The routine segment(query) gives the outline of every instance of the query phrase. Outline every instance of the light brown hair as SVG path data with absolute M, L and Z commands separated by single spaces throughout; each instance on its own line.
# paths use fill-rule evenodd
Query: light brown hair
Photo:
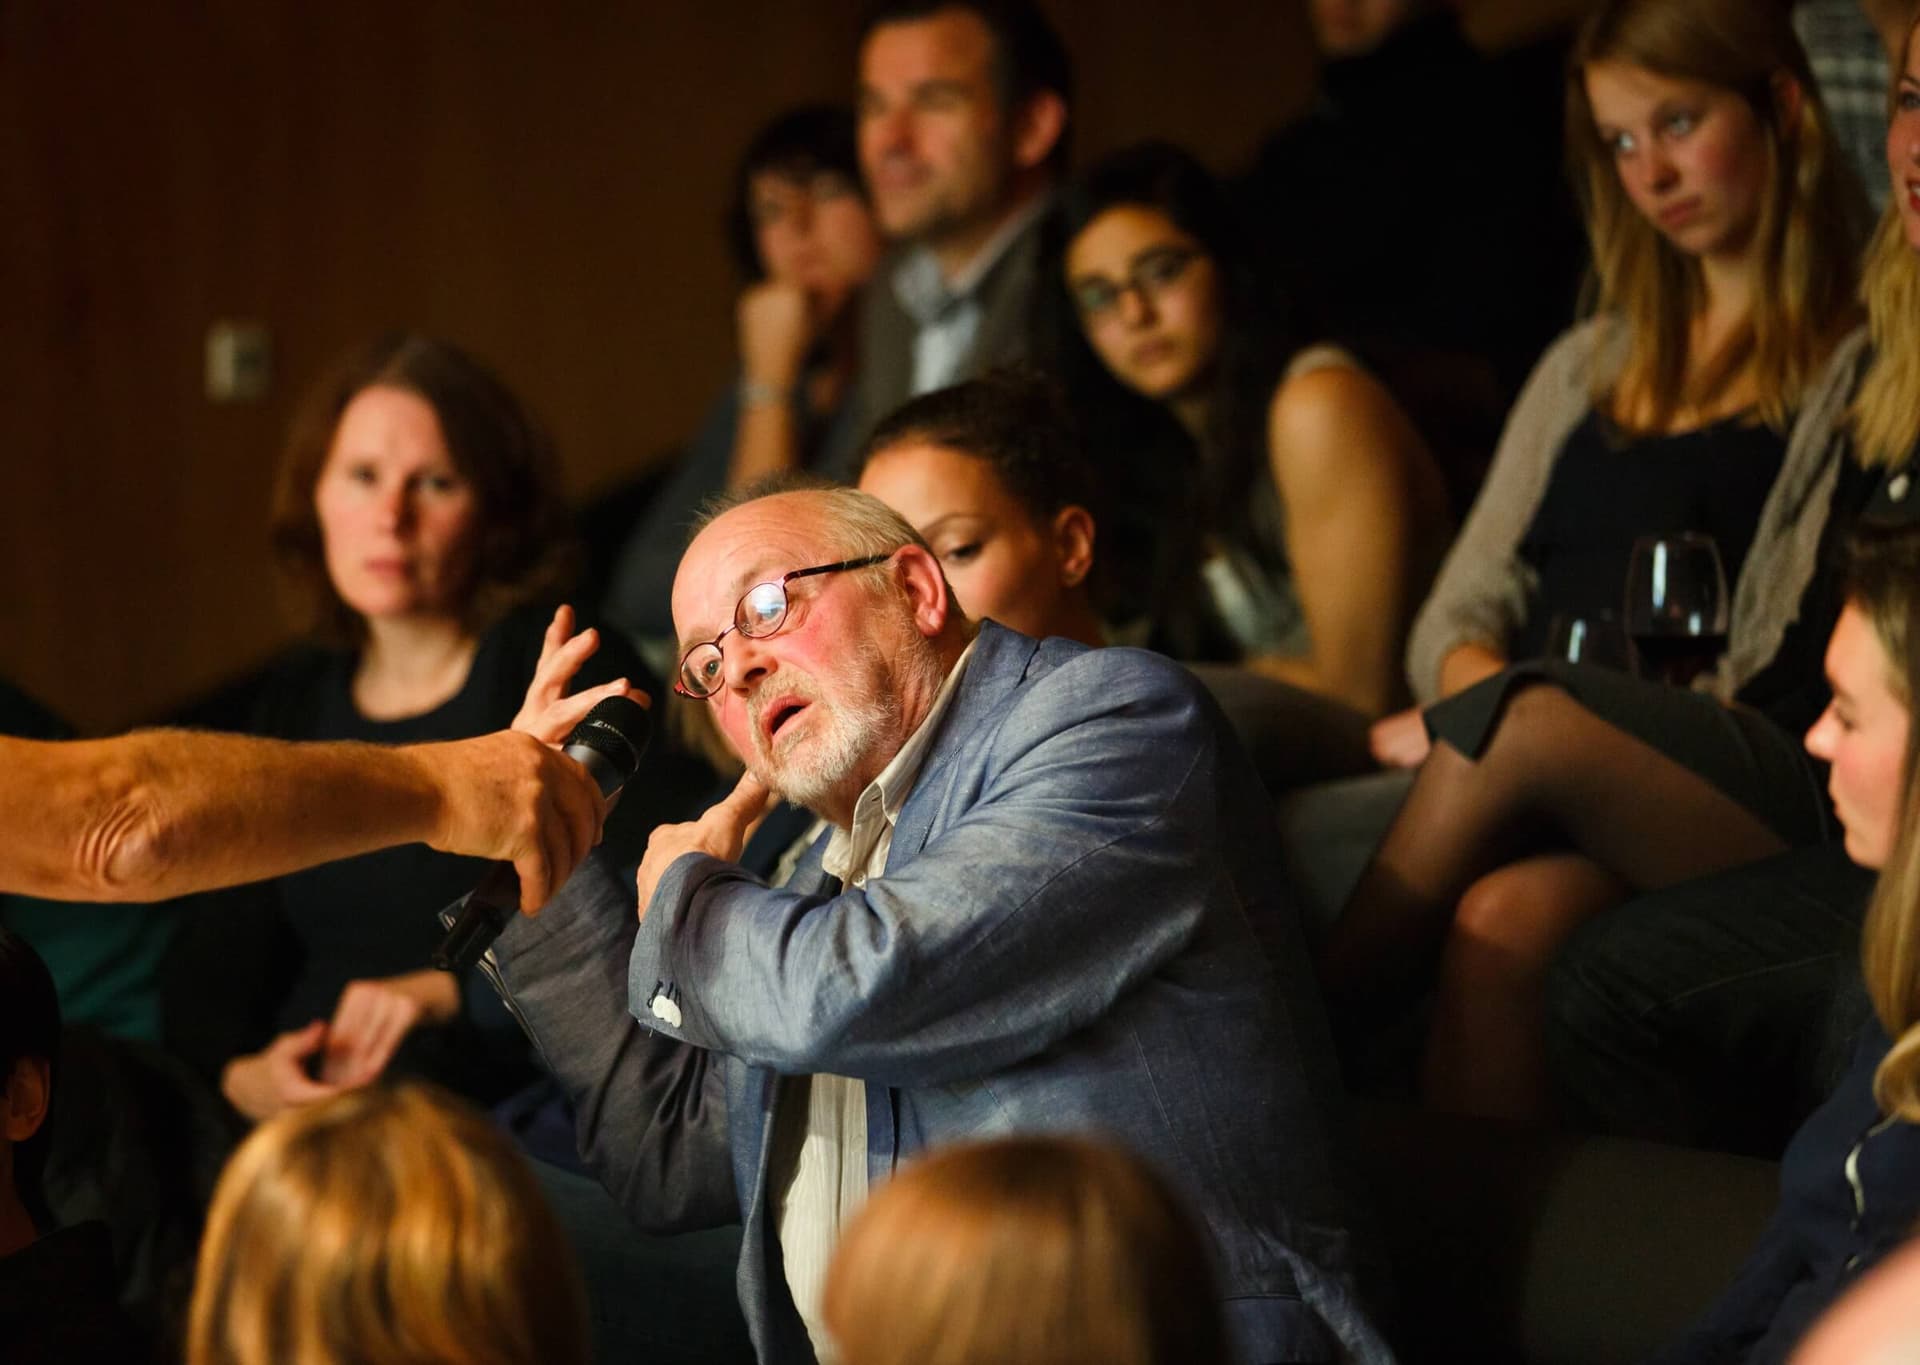
M 314 493 L 343 412 L 358 394 L 372 388 L 392 388 L 415 395 L 433 409 L 454 466 L 473 487 L 479 502 L 477 537 L 463 623 L 476 636 L 517 605 L 564 591 L 576 571 L 578 557 L 552 451 L 544 432 L 509 389 L 479 362 L 448 342 L 410 333 L 385 334 L 343 356 L 307 393 L 296 412 L 276 475 L 268 532 L 288 604 L 300 628 L 320 639 L 355 646 L 364 639 L 365 622 L 339 596 L 328 575 Z
M 1168 1187 L 1138 1160 L 1112 1147 L 1081 1139 L 1033 1136 L 951 1147 L 915 1162 L 876 1194 L 850 1225 L 829 1271 L 824 1314 L 846 1365 L 1078 1365 L 1223 1365 L 1228 1358 L 1220 1302 L 1202 1235 Z
M 1920 526 L 1883 531 L 1858 531 L 1850 548 L 1848 603 L 1866 617 L 1887 658 L 1887 688 L 1910 711 L 1908 745 L 1904 760 L 1899 828 L 1873 892 L 1861 937 L 1862 970 L 1869 997 L 1893 1047 L 1876 1069 L 1873 1092 L 1883 1111 L 1920 1124 L 1920 791 L 1915 791 L 1920 772 L 1920 726 L 1910 723 L 1916 686 L 1920 681 Z
M 1898 465 L 1920 442 L 1920 311 L 1920 256 L 1907 239 L 1898 198 L 1901 188 L 1897 183 L 1869 247 L 1862 288 L 1873 349 L 1873 360 L 1857 392 L 1851 413 L 1858 459 L 1868 467 Z M 1891 120 L 1920 12 L 1908 24 L 1907 37 L 1898 53 L 1889 92 L 1889 116 Z
M 189 1318 L 188 1360 L 193 1365 L 582 1365 L 588 1360 L 584 1295 L 572 1255 L 526 1164 L 503 1135 L 469 1105 L 429 1085 L 411 1083 L 355 1090 L 281 1115 L 258 1127 L 233 1155 L 217 1186 L 201 1251 Z
M 1657 430 L 1688 409 L 1709 408 L 1748 375 L 1758 389 L 1760 414 L 1769 425 L 1783 430 L 1802 395 L 1857 314 L 1854 302 L 1860 237 L 1866 211 L 1859 189 L 1843 170 L 1819 92 L 1785 6 L 1745 0 L 1605 0 L 1586 20 L 1574 45 L 1567 84 L 1568 159 L 1582 203 L 1593 256 L 1586 300 L 1595 310 L 1624 317 L 1631 336 L 1624 368 L 1594 395 L 1618 417 L 1643 411 Z M 1757 231 L 1760 273 L 1748 322 L 1712 356 L 1689 355 L 1690 323 L 1706 298 L 1699 261 L 1674 246 L 1634 207 L 1619 179 L 1611 151 L 1599 135 L 1585 85 L 1586 69 L 1596 62 L 1623 62 L 1667 78 L 1694 81 L 1738 94 L 1751 107 L 1766 140 L 1768 180 Z M 1788 81 L 1798 90 L 1797 112 L 1781 95 Z

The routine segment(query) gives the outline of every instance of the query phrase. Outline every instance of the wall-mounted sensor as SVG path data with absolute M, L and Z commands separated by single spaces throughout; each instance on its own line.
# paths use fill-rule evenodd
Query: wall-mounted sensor
M 211 325 L 207 334 L 205 360 L 205 385 L 207 398 L 214 402 L 229 403 L 258 401 L 266 396 L 271 376 L 270 338 L 266 327 L 258 322 L 218 321 Z

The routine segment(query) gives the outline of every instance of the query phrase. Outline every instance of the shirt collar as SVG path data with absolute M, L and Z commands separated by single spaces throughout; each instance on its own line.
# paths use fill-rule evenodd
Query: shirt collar
M 977 635 L 965 648 L 944 680 L 926 717 L 872 784 L 879 789 L 886 817 L 890 824 L 894 822 L 919 773 L 977 643 Z
M 1005 221 L 952 280 L 945 279 L 933 250 L 922 244 L 909 250 L 894 269 L 891 279 L 896 300 L 915 322 L 925 327 L 944 312 L 975 294 L 993 268 L 1005 257 L 1016 241 L 1049 206 L 1052 196 L 1044 193 L 1034 197 Z
M 822 856 L 823 869 L 845 882 L 855 865 L 863 865 L 877 842 L 881 829 L 892 828 L 913 787 L 977 644 L 978 635 L 964 649 L 942 684 L 925 718 L 877 777 L 863 791 L 857 800 L 851 830 L 834 828 Z

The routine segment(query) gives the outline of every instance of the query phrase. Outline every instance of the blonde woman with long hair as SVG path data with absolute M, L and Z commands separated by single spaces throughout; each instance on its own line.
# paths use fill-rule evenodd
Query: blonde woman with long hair
M 1565 1120 L 1584 1128 L 1685 1144 L 1735 1148 L 1771 1158 L 1834 1085 L 1849 1049 L 1848 1011 L 1835 1008 L 1835 995 L 1858 948 L 1863 888 L 1872 880 L 1836 843 L 1807 847 L 1629 902 L 1581 927 L 1555 961 L 1547 984 L 1547 1049 L 1557 1107 Z M 1869 249 L 1864 288 L 1873 356 L 1852 406 L 1853 460 L 1838 477 L 1855 491 L 1884 477 L 1891 491 L 1913 487 L 1910 457 L 1920 437 L 1920 221 L 1920 76 L 1902 31 L 1894 36 L 1894 59 L 1906 68 L 1890 95 L 1885 154 L 1898 195 L 1886 208 Z M 1845 519 L 1839 496 L 1827 529 L 1831 542 Z
M 1920 490 L 1894 482 L 1867 515 L 1884 514 L 1902 524 L 1864 528 L 1851 556 L 1849 592 L 1826 657 L 1834 699 L 1806 737 L 1807 747 L 1830 765 L 1829 787 L 1850 858 L 1879 873 L 1862 933 L 1861 965 L 1874 1016 L 1837 1091 L 1801 1126 L 1782 1159 L 1780 1208 L 1737 1280 L 1687 1336 L 1657 1358 L 1662 1365 L 1783 1360 L 1821 1311 L 1861 1274 L 1910 1237 L 1920 1217 L 1920 791 L 1912 708 L 1920 671 L 1920 523 L 1912 505 Z
M 1866 491 L 1845 458 L 1844 420 L 1865 345 L 1853 296 L 1861 204 L 1841 169 L 1817 92 L 1783 8 L 1744 0 L 1605 0 L 1584 24 L 1568 71 L 1568 138 L 1594 255 L 1591 317 L 1548 351 L 1513 411 L 1486 486 L 1415 625 L 1408 660 L 1417 695 L 1447 704 L 1383 721 L 1374 734 L 1380 756 L 1421 770 L 1331 935 L 1323 963 L 1331 997 L 1351 1028 L 1440 962 L 1439 989 L 1422 1072 L 1429 1102 L 1452 1109 L 1530 1118 L 1546 1109 L 1541 990 L 1548 962 L 1573 928 L 1629 893 L 1667 885 L 1826 838 L 1818 775 L 1796 740 L 1818 706 L 1818 659 L 1835 606 L 1816 561 L 1831 509 L 1847 517 Z M 1551 615 L 1619 611 L 1636 538 L 1685 532 L 1711 534 L 1735 586 L 1729 646 L 1708 689 L 1690 690 L 1550 661 L 1508 668 L 1543 651 Z
M 1891 467 L 1910 459 L 1920 441 L 1920 344 L 1920 210 L 1920 64 L 1913 47 L 1920 14 L 1917 10 L 1898 58 L 1898 72 L 1891 91 L 1886 153 L 1894 191 L 1869 248 L 1865 288 L 1874 361 L 1861 383 L 1854 407 L 1854 424 L 1861 461 L 1869 465 Z
M 585 1299 L 573 1257 L 526 1164 L 506 1136 L 467 1103 L 425 1082 L 362 1088 L 282 1114 L 258 1127 L 238 1149 L 218 1182 L 203 1242 L 189 1316 L 188 1365 L 583 1365 L 588 1358 Z

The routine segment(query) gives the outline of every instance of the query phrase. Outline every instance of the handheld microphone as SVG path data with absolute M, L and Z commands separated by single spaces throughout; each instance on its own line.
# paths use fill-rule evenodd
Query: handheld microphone
M 616 795 L 636 770 L 649 738 L 648 710 L 626 697 L 615 696 L 599 701 L 568 735 L 561 751 L 585 767 L 607 800 Z M 449 930 L 431 957 L 433 967 L 456 972 L 474 966 L 519 910 L 518 875 L 510 862 L 495 863 L 472 891 L 441 912 L 440 918 Z

